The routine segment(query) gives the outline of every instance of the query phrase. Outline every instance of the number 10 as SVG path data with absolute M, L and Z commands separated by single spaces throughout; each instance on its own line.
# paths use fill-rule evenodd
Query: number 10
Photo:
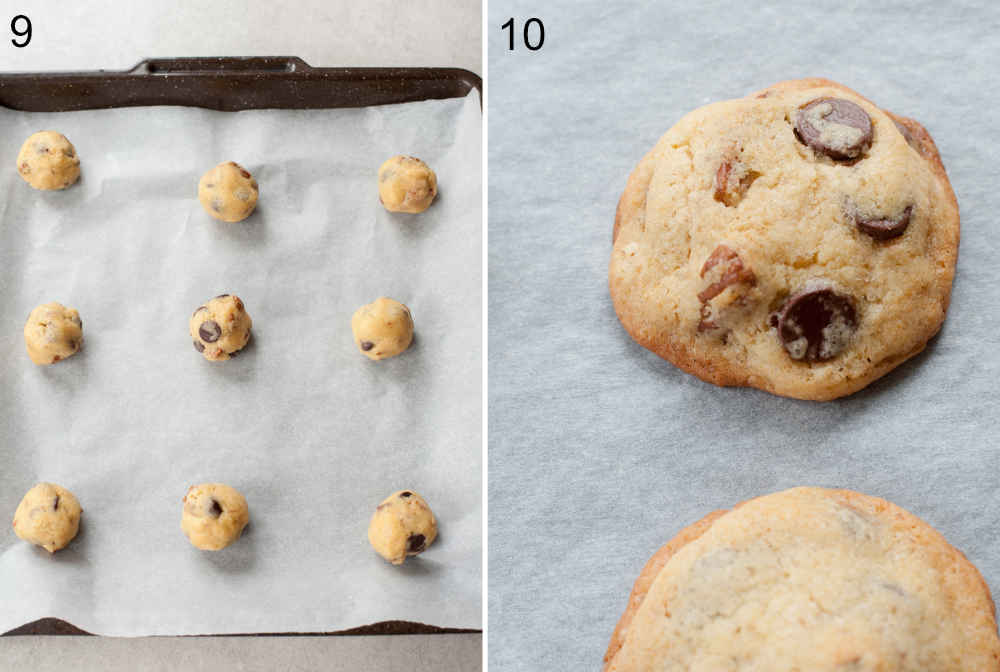
M 541 20 L 533 17 L 527 20 L 524 24 L 522 35 L 524 46 L 531 51 L 537 51 L 543 47 L 545 36 L 544 26 Z M 514 25 L 514 18 L 511 18 L 501 26 L 501 30 L 509 30 L 508 50 L 513 51 L 515 48 Z M 531 34 L 531 29 L 533 24 L 537 26 L 537 41 L 532 43 Z

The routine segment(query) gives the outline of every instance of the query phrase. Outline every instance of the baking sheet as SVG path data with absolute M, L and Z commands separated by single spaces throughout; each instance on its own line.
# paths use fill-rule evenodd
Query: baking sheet
M 0 511 L 12 513 L 24 491 L 40 479 L 71 488 L 85 508 L 79 537 L 52 557 L 7 533 L 0 535 L 0 632 L 43 616 L 58 616 L 92 633 L 114 635 L 332 631 L 391 618 L 472 629 L 481 625 L 481 117 L 478 93 L 459 99 L 350 110 L 216 112 L 187 108 L 138 108 L 51 114 L 0 112 L 0 135 L 7 160 L 0 163 L 0 352 L 5 362 L 0 392 L 3 468 L 0 472 Z M 366 526 L 376 504 L 395 489 L 416 489 L 429 501 L 440 523 L 440 537 L 425 554 L 399 568 L 384 562 L 367 545 Z M 243 539 L 218 554 L 196 551 L 180 530 L 181 499 L 190 484 L 208 481 L 228 482 L 247 496 L 252 519 Z M 234 360 L 209 363 L 192 349 L 186 326 L 192 309 L 224 291 L 241 295 L 254 321 L 252 344 Z M 374 363 L 355 351 L 349 323 L 353 310 L 383 294 L 409 304 L 416 322 L 415 344 L 401 357 Z M 35 192 L 16 174 L 14 158 L 24 137 L 41 128 L 56 128 L 70 137 L 82 159 L 82 181 L 65 192 Z M 84 325 L 84 348 L 75 357 L 51 367 L 36 367 L 25 356 L 21 327 L 30 308 L 51 299 L 79 309 Z M 397 152 L 422 156 L 438 173 L 441 195 L 430 210 L 416 217 L 387 213 L 378 203 L 375 175 L 380 162 Z M 230 158 L 250 170 L 261 184 L 258 210 L 244 223 L 226 224 L 208 218 L 195 197 L 202 172 Z
M 1000 595 L 1000 457 L 997 445 L 1000 342 L 997 329 L 1000 191 L 995 186 L 1000 149 L 981 135 L 993 120 L 1000 75 L 988 66 L 1000 57 L 1000 8 L 982 3 L 652 3 L 610 6 L 596 1 L 548 3 L 543 11 L 522 0 L 490 4 L 488 25 L 498 26 L 510 17 L 540 16 L 547 40 L 539 52 L 507 51 L 507 31 L 490 32 L 489 351 L 490 670 L 596 670 L 636 577 L 646 560 L 684 525 L 747 498 L 801 484 L 845 487 L 885 497 L 929 521 L 978 566 L 995 595 Z M 961 208 L 963 232 L 953 301 L 944 330 L 924 353 L 858 395 L 828 404 L 793 401 L 752 390 L 719 388 L 700 382 L 632 342 L 614 315 L 606 284 L 616 203 L 633 166 L 685 112 L 709 102 L 742 96 L 783 79 L 823 75 L 847 84 L 889 110 L 918 119 L 930 130 L 943 156 Z

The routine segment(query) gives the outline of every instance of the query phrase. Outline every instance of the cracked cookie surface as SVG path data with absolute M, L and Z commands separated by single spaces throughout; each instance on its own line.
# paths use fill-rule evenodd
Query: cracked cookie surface
M 686 371 L 714 384 L 751 386 L 789 397 L 827 401 L 857 391 L 922 350 L 943 324 L 950 296 L 959 239 L 959 209 L 933 140 L 917 122 L 890 114 L 851 90 L 826 79 L 785 81 L 757 94 L 700 108 L 683 117 L 637 165 L 618 204 L 609 272 L 610 291 L 618 317 L 634 340 Z
M 818 488 L 797 488 L 746 501 L 730 511 L 717 511 L 685 529 L 653 555 L 638 578 L 605 657 L 605 672 L 633 672 L 639 670 L 683 670 L 712 671 L 791 670 L 880 672 L 1000 670 L 1000 646 L 991 595 L 978 570 L 927 523 L 885 500 L 849 491 Z

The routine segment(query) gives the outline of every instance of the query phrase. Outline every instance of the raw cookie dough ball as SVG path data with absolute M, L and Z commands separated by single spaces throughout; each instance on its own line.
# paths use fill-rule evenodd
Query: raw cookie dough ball
M 206 212 L 216 219 L 228 222 L 238 222 L 250 216 L 254 210 L 258 199 L 258 184 L 250 173 L 233 161 L 220 164 L 206 173 L 199 182 L 199 199 Z
M 351 324 L 355 342 L 362 353 L 374 361 L 395 356 L 406 350 L 411 343 L 414 329 L 412 317 L 408 308 L 403 304 L 387 297 L 380 297 L 373 302 L 358 309 L 353 316 Z
M 51 553 L 64 548 L 77 535 L 82 511 L 80 504 L 72 493 L 58 485 L 42 482 L 34 486 L 26 493 L 16 510 L 13 522 L 13 527 L 17 536 L 26 541 L 44 548 Z
M 402 564 L 406 557 L 420 554 L 435 540 L 437 533 L 437 524 L 434 516 L 424 499 L 414 492 L 406 490 L 394 493 L 379 504 L 371 520 L 368 532 L 368 538 L 373 548 L 385 559 L 395 565 Z
M 394 212 L 419 213 L 427 209 L 437 195 L 437 182 L 435 173 L 420 159 L 401 155 L 390 158 L 381 165 L 378 173 L 380 201 L 387 210 Z
M 24 328 L 24 336 L 28 355 L 35 364 L 48 365 L 70 357 L 78 351 L 82 342 L 82 323 L 77 311 L 55 302 L 50 302 L 36 307 L 29 315 Z
M 181 528 L 195 547 L 204 550 L 221 550 L 239 538 L 249 519 L 248 505 L 242 494 L 228 485 L 216 483 L 208 483 L 190 487 L 183 500 L 183 508 Z
M 25 181 L 37 190 L 57 190 L 66 188 L 78 180 L 80 173 L 80 160 L 72 143 L 62 134 L 52 131 L 41 131 L 30 136 L 23 144 L 17 159 L 18 172 Z
M 223 361 L 235 356 L 249 341 L 252 324 L 252 320 L 247 312 L 241 299 L 234 295 L 224 294 L 216 297 L 196 309 L 189 322 L 189 329 L 195 349 L 202 353 L 205 358 L 211 361 Z

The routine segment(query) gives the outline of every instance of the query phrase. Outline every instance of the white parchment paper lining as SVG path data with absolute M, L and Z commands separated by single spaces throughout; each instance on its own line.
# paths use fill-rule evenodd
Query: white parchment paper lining
M 394 618 L 450 627 L 481 626 L 481 116 L 478 93 L 467 98 L 350 110 L 216 112 L 189 108 L 154 107 L 48 114 L 0 111 L 0 355 L 5 363 L 0 386 L 0 515 L 11 517 L 21 496 L 37 480 L 55 481 L 75 492 L 84 509 L 81 532 L 70 547 L 52 556 L 19 540 L 10 528 L 0 536 L 0 632 L 44 616 L 59 617 L 100 635 L 331 631 Z M 440 523 L 440 538 L 424 555 L 397 568 L 385 563 L 369 547 L 365 530 L 376 503 L 396 489 L 415 489 L 429 501 Z M 226 481 L 245 494 L 252 520 L 242 540 L 218 554 L 193 549 L 180 530 L 181 500 L 189 484 Z M 193 348 L 186 328 L 191 311 L 210 297 L 227 292 L 241 296 L 254 321 L 252 344 L 238 357 L 225 363 L 208 363 Z M 358 354 L 351 339 L 350 318 L 356 308 L 384 294 L 408 304 L 417 324 L 414 346 L 400 357 L 376 363 Z M 82 181 L 64 192 L 35 192 L 16 173 L 15 160 L 21 141 L 41 128 L 68 135 L 82 159 Z M 50 367 L 35 367 L 24 353 L 22 323 L 33 306 L 53 299 L 80 310 L 85 344 L 79 355 Z M 398 153 L 420 156 L 438 173 L 441 197 L 420 216 L 388 214 L 377 201 L 376 171 L 382 160 Z M 208 218 L 196 198 L 198 179 L 208 168 L 233 159 L 252 172 L 261 185 L 258 211 L 244 223 L 226 224 Z

